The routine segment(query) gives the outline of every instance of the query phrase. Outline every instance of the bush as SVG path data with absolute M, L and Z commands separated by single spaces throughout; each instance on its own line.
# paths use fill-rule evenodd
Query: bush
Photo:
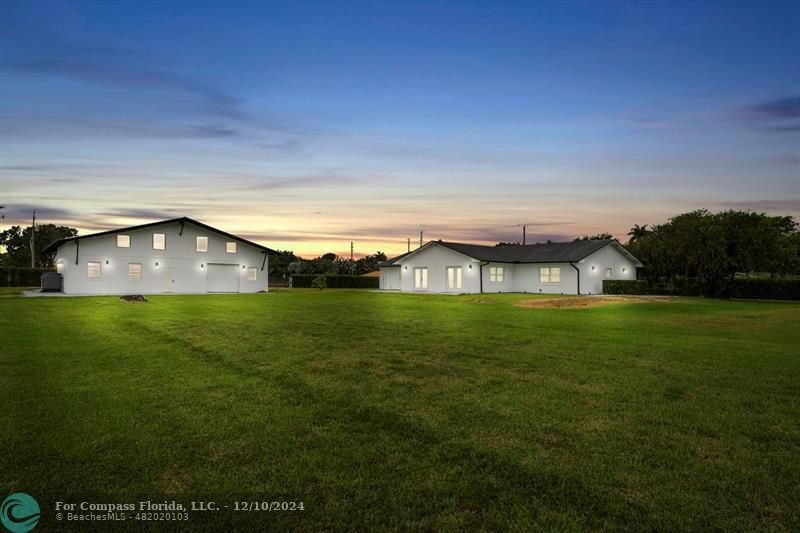
M 314 280 L 319 277 L 323 277 L 327 288 L 348 288 L 379 289 L 379 278 L 361 276 L 339 275 L 327 275 L 321 276 L 317 275 L 295 274 L 290 277 L 292 281 L 291 286 L 295 288 L 311 288 Z
M 647 281 L 643 280 L 603 280 L 603 294 L 618 294 L 641 295 L 649 294 Z
M 312 280 L 311 287 L 320 290 L 321 290 L 328 287 L 327 286 L 326 280 L 324 276 L 318 276 Z
M 713 294 L 720 294 L 719 288 L 711 286 L 703 280 L 682 278 L 666 281 L 630 280 L 603 280 L 603 293 L 608 294 L 653 295 L 692 296 L 705 296 Z M 724 295 L 730 298 L 753 299 L 800 300 L 800 280 L 738 278 L 727 286 Z
M 39 287 L 41 284 L 41 275 L 46 272 L 52 272 L 56 270 L 52 268 L 9 267 L 0 267 L 0 286 L 5 287 Z
M 741 278 L 734 280 L 729 295 L 731 298 L 754 299 L 793 300 L 800 300 L 800 280 L 794 279 L 756 279 Z

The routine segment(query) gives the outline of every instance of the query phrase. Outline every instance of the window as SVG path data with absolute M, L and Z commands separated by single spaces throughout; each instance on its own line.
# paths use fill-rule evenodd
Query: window
M 165 234 L 155 233 L 153 235 L 153 249 L 158 250 L 165 250 Z
M 560 267 L 540 267 L 539 271 L 540 275 L 540 283 L 560 283 Z
M 130 246 L 130 236 L 128 235 L 117 235 L 116 238 L 116 243 L 117 247 L 122 248 L 129 248 Z
M 97 279 L 101 277 L 101 262 L 87 262 L 87 274 L 88 278 L 93 279 Z
M 447 273 L 448 289 L 462 289 L 462 273 L 463 271 L 462 267 L 447 267 Z M 427 279 L 426 282 L 427 285 Z
M 237 251 L 237 244 L 234 240 L 230 242 L 226 242 L 226 253 L 235 254 Z
M 208 252 L 208 236 L 196 236 L 196 252 Z
M 414 268 L 415 286 L 414 284 L 415 289 L 427 289 L 428 285 L 428 269 L 425 267 L 421 268 Z
M 247 270 L 247 279 L 250 281 L 256 281 L 257 279 L 257 268 L 255 267 L 249 267 Z
M 504 283 L 504 267 L 490 267 L 490 282 Z
M 606 268 L 605 271 L 605 277 L 607 278 L 611 278 L 613 273 L 613 272 L 612 268 Z
M 128 268 L 128 275 L 130 280 L 136 280 L 141 279 L 141 263 L 129 263 Z

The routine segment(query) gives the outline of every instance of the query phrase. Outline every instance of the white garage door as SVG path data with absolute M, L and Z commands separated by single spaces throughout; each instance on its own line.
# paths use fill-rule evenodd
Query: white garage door
M 239 272 L 238 265 L 220 264 L 207 264 L 207 292 L 239 292 Z

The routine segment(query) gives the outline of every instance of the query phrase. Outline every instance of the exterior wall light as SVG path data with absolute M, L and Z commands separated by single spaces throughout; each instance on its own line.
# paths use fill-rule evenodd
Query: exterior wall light
M 408 270 L 408 267 L 406 266 L 404 266 L 404 270 Z
M 596 266 L 593 265 L 591 268 L 592 271 L 596 271 Z
M 157 262 L 155 262 L 155 267 L 157 268 L 159 267 L 159 263 Z
M 107 265 L 109 265 L 109 260 L 106 260 L 105 263 Z
M 204 267 L 204 264 L 201 263 L 201 269 L 205 268 Z
M 628 270 L 624 267 L 622 269 L 623 274 L 624 273 Z
M 470 269 L 472 269 L 472 264 L 469 264 L 468 267 Z

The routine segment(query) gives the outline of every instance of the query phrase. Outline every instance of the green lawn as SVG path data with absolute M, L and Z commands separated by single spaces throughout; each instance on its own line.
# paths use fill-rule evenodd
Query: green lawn
M 149 297 L 149 303 L 129 304 L 112 297 L 32 299 L 0 296 L 0 395 L 3 411 L 0 439 L 0 498 L 13 491 L 27 491 L 42 503 L 41 529 L 54 526 L 52 501 L 214 500 L 225 505 L 239 499 L 304 501 L 304 512 L 192 513 L 190 527 L 214 529 L 232 523 L 237 529 L 528 529 L 539 527 L 569 530 L 800 530 L 800 303 L 733 302 L 696 299 L 575 309 L 522 308 L 511 304 L 530 295 L 432 296 L 353 291 L 294 291 L 255 295 Z M 142 523 L 117 524 L 138 530 Z

